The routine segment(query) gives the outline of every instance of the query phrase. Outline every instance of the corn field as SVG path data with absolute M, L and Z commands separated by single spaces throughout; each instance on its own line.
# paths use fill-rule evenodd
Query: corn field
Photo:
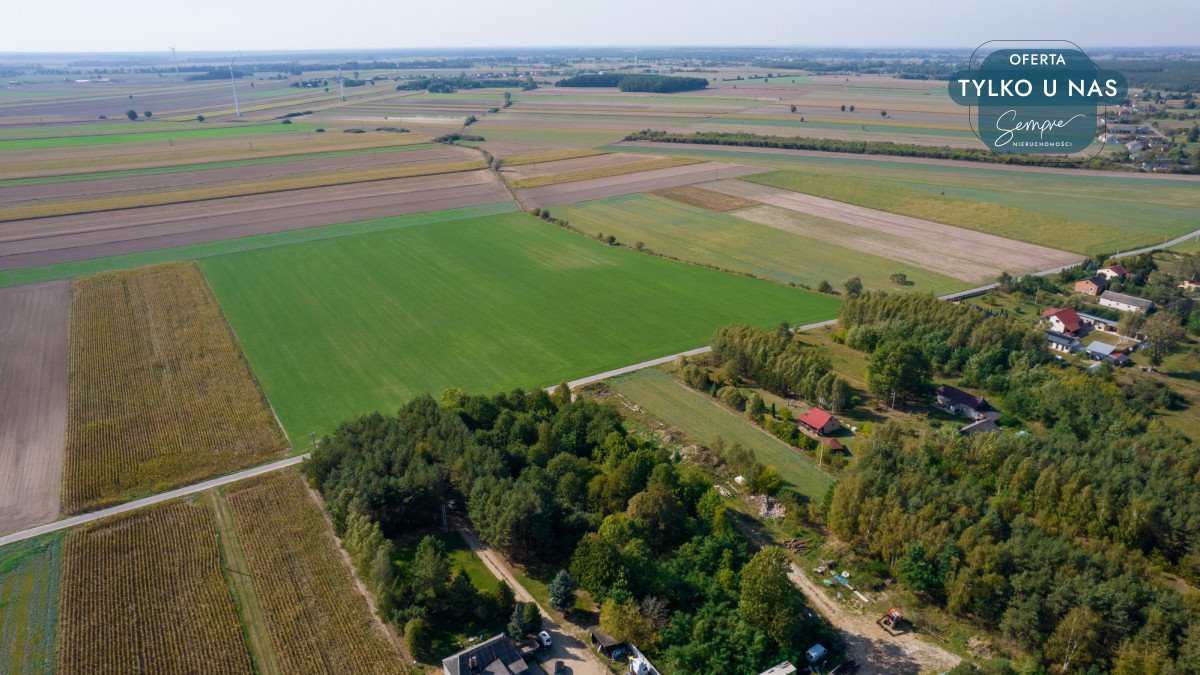
M 69 374 L 69 409 L 62 506 L 70 513 L 96 509 L 250 466 L 281 455 L 286 442 L 209 287 L 196 266 L 191 262 L 158 265 L 135 270 L 108 272 L 74 280 L 72 284 Z
M 255 586 L 283 672 L 370 673 L 405 673 L 403 660 L 357 589 L 349 563 L 345 560 L 321 508 L 310 496 L 300 474 L 289 469 L 236 483 L 227 488 L 227 496 Z
M 175 501 L 89 523 L 72 531 L 67 537 L 63 559 L 58 638 L 58 670 L 63 673 L 223 673 L 251 671 L 250 657 L 242 637 L 238 615 L 223 575 L 213 518 L 208 508 L 185 501 Z

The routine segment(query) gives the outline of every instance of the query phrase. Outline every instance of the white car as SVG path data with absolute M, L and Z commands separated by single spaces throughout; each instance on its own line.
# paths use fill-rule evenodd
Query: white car
M 539 642 L 543 648 L 549 648 L 552 644 L 552 639 L 549 633 L 545 631 L 540 631 L 537 636 Z

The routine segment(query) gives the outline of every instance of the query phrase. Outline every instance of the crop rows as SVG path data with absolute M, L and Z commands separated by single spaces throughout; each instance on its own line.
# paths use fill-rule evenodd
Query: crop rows
M 211 673 L 250 672 L 251 666 L 234 603 L 223 576 L 212 514 L 208 509 L 185 501 L 176 501 L 86 524 L 68 534 L 63 560 L 62 591 L 59 609 L 58 666 L 61 673 Z
M 286 443 L 206 282 L 193 263 L 174 263 L 126 271 L 109 272 L 74 280 L 72 287 L 68 423 L 62 506 L 68 513 L 90 510 L 260 463 L 281 453 Z
M 514 188 L 524 189 L 577 181 L 608 177 L 675 167 L 699 163 L 701 161 L 684 157 L 669 157 L 665 158 L 633 163 L 593 168 L 516 180 L 511 183 Z
M 404 672 L 401 657 L 374 617 L 365 597 L 355 587 L 354 575 L 340 550 L 321 508 L 311 499 L 299 473 L 287 470 L 230 485 L 227 495 L 249 568 L 279 662 L 283 672 L 322 672 L 389 673 Z
M 0 550 L 0 672 L 27 673 L 53 672 L 62 547 L 62 533 L 56 533 L 10 545 Z

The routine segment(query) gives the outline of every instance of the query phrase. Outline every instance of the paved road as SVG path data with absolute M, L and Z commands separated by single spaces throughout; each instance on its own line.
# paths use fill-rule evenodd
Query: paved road
M 115 506 L 63 519 L 0 537 L 0 546 L 6 545 L 48 533 L 72 527 L 109 516 L 141 508 L 266 473 L 296 465 L 307 457 L 308 453 L 278 461 L 155 495 Z
M 537 605 L 543 617 L 543 630 L 549 632 L 552 638 L 552 648 L 539 659 L 547 673 L 553 673 L 554 662 L 562 661 L 571 675 L 611 675 L 611 671 L 599 661 L 588 644 L 580 637 L 564 631 L 542 606 Z M 537 603 L 516 578 L 506 560 L 502 555 L 486 546 L 472 531 L 459 525 L 458 530 L 467 544 L 497 579 L 503 580 L 512 588 L 518 601 Z

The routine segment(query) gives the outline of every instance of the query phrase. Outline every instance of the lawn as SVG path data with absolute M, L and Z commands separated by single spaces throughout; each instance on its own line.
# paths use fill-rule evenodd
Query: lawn
M 499 586 L 499 581 L 469 547 L 457 531 L 446 533 L 437 533 L 433 535 L 443 543 L 450 560 L 452 570 L 463 570 L 467 574 L 475 588 L 487 594 L 493 594 Z M 397 548 L 397 559 L 400 565 L 405 567 L 410 566 L 414 558 L 420 539 L 414 537 L 409 544 Z
M 633 194 L 554 208 L 555 214 L 586 232 L 601 232 L 614 235 L 622 242 L 631 245 L 641 240 L 652 251 L 688 261 L 749 274 L 763 278 L 815 287 L 824 279 L 837 287 L 848 277 L 859 276 L 869 289 L 912 290 L 940 295 L 965 288 L 970 284 L 923 269 L 756 223 L 724 213 L 716 213 L 652 195 Z M 913 285 L 899 288 L 889 280 L 890 274 L 904 272 Z M 838 223 L 827 221 L 833 229 Z
M 657 369 L 644 369 L 609 381 L 612 387 L 644 408 L 651 414 L 702 443 L 711 446 L 719 437 L 729 444 L 735 443 L 752 450 L 761 463 L 775 467 L 786 486 L 813 501 L 821 500 L 835 479 L 818 468 L 797 450 L 777 439 L 700 393 L 687 388 L 669 375 Z
M 413 396 L 454 386 L 473 391 L 542 387 L 706 344 L 716 327 L 737 321 L 771 327 L 784 320 L 800 325 L 834 317 L 839 304 L 835 298 L 654 257 L 603 244 L 518 212 L 207 258 L 200 263 L 273 407 L 297 448 L 309 446 L 310 434 L 325 435 L 342 421 L 367 412 L 391 410 Z
M 599 149 L 660 155 L 675 154 L 786 169 L 745 178 L 751 181 L 989 233 L 1084 254 L 1113 252 L 1161 242 L 1197 229 L 1200 218 L 1200 184 L 1185 180 L 1162 180 L 1116 173 L 1016 171 L 982 164 L 960 163 L 942 166 L 907 161 L 857 157 L 809 157 L 728 149 L 607 146 Z
M 60 567 L 62 552 L 62 533 L 55 533 L 11 545 L 0 549 L 0 663 L 8 664 L 4 672 L 55 672 L 55 646 L 58 612 Z

